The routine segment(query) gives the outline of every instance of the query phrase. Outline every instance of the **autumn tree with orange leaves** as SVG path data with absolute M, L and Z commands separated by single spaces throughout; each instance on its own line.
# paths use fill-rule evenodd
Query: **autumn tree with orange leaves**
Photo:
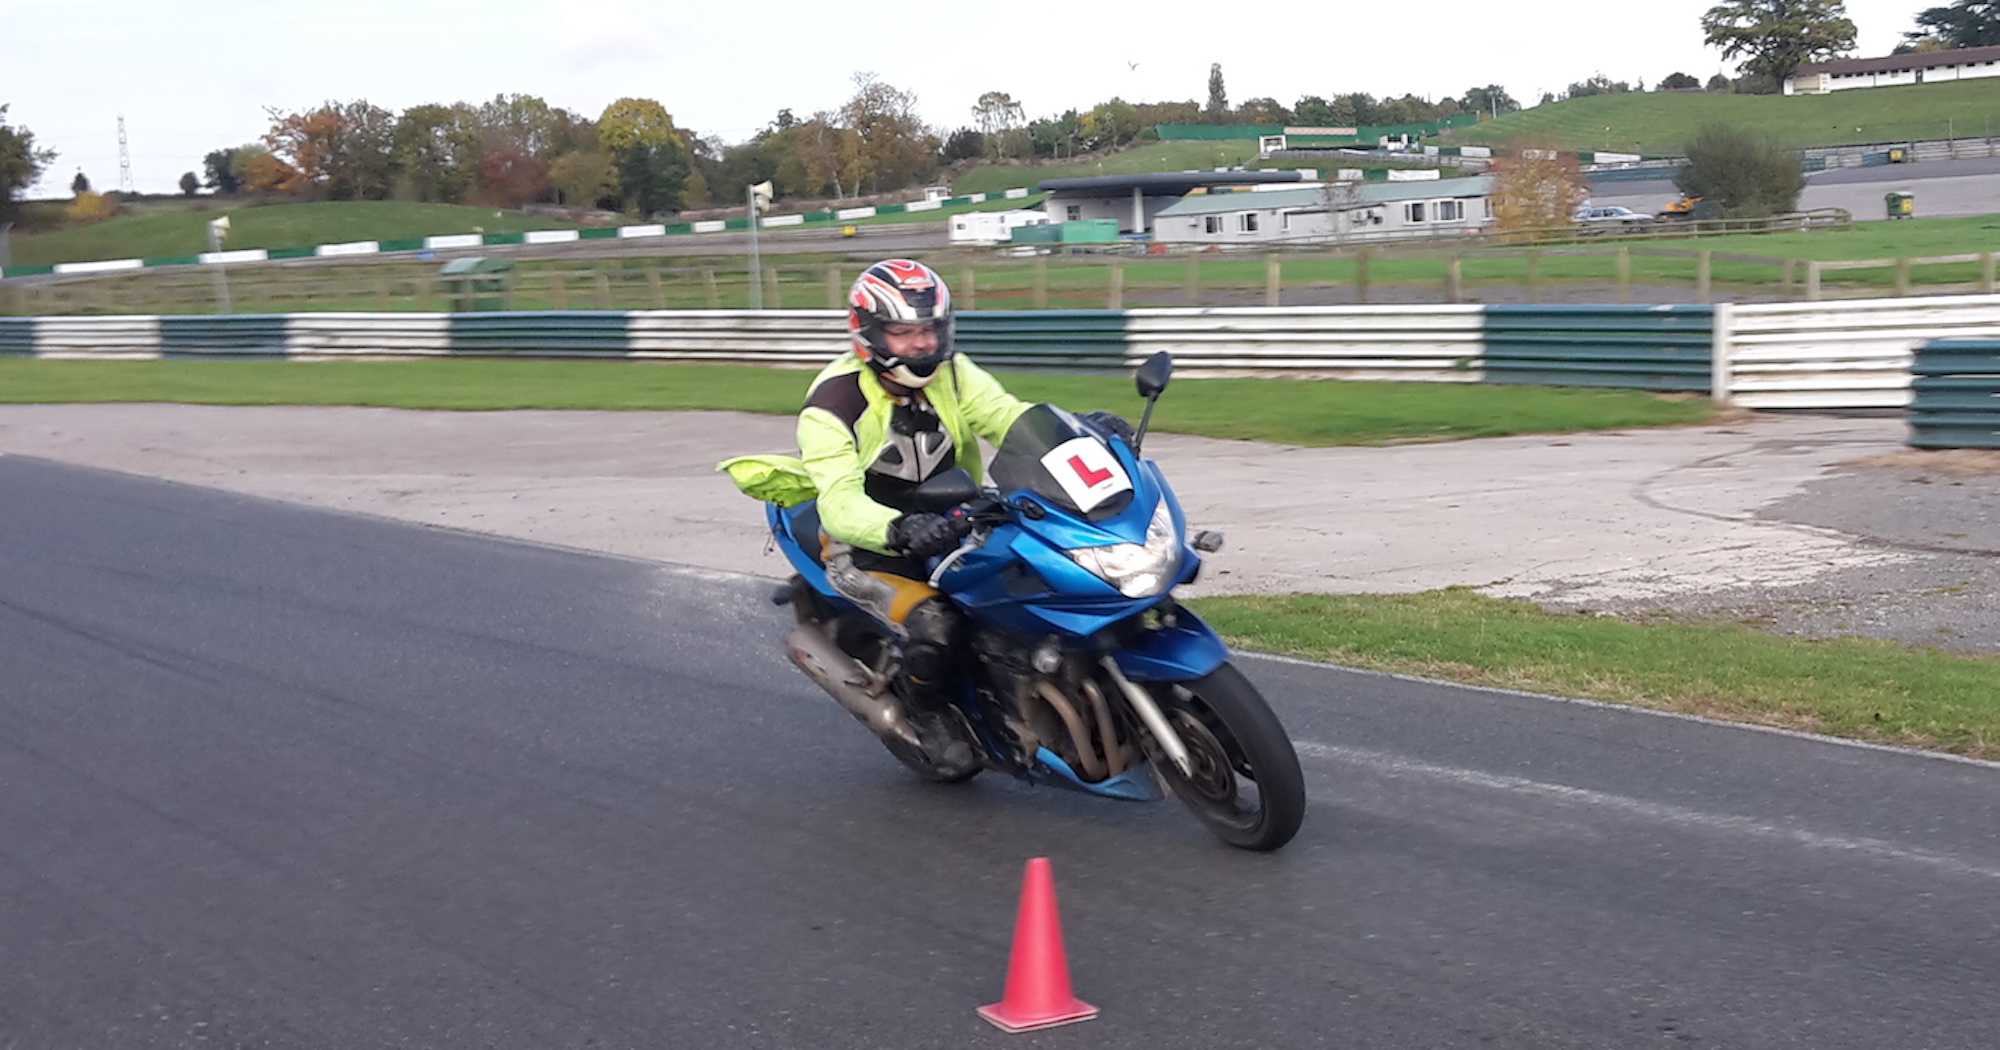
M 1572 225 L 1574 212 L 1589 200 L 1589 192 L 1576 155 L 1561 153 L 1552 143 L 1538 142 L 1523 145 L 1511 155 L 1496 158 L 1492 167 L 1494 185 L 1491 198 L 1496 230 L 1504 231 L 1545 229 Z

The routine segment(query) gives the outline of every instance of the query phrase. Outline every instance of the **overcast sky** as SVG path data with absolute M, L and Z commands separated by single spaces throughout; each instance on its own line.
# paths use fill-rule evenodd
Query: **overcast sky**
M 1498 83 L 1525 104 L 1596 73 L 1651 85 L 1676 70 L 1705 79 L 1724 68 L 1719 53 L 1702 45 L 1698 19 L 1714 0 L 1651 0 L 1620 5 L 1598 0 L 1430 0 L 1424 3 L 1135 4 L 1110 0 L 888 6 L 787 0 L 746 3 L 622 0 L 344 0 L 331 3 L 136 0 L 0 0 L 0 102 L 11 105 L 6 119 L 61 155 L 34 193 L 63 194 L 79 166 L 100 190 L 119 186 L 118 117 L 125 117 L 134 185 L 143 192 L 168 192 L 210 150 L 255 140 L 269 125 L 265 109 L 304 110 L 326 100 L 366 100 L 394 112 L 427 102 L 483 101 L 501 93 L 527 93 L 593 118 L 618 96 L 652 98 L 664 104 L 680 126 L 733 143 L 747 139 L 784 107 L 802 116 L 843 103 L 859 70 L 917 94 L 924 119 L 943 130 L 968 124 L 974 99 L 991 89 L 1012 93 L 1032 119 L 1118 97 L 1137 102 L 1205 99 L 1209 64 L 1221 63 L 1231 102 L 1267 95 L 1288 105 L 1308 94 L 1457 96 L 1470 87 Z M 1887 54 L 1921 9 L 1946 0 L 1847 0 L 1863 56 Z

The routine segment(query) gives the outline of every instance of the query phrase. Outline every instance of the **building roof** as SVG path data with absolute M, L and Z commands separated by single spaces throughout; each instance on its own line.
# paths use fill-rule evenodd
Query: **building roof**
M 1190 195 L 1160 211 L 1162 217 L 1183 216 L 1245 211 L 1325 208 L 1327 200 L 1325 187 L 1314 187 L 1244 193 L 1211 193 Z M 1491 194 L 1492 176 L 1474 176 L 1451 179 L 1361 183 L 1358 190 L 1358 207 L 1409 200 L 1481 197 Z
M 1493 178 L 1489 174 L 1446 179 L 1378 182 L 1364 183 L 1359 194 L 1363 203 L 1373 204 L 1409 200 L 1488 196 L 1492 193 Z
M 1286 170 L 1209 172 L 1196 171 L 1099 176 L 1042 180 L 1037 187 L 1039 191 L 1070 197 L 1129 197 L 1135 188 L 1146 196 L 1182 196 L 1199 187 L 1281 183 L 1305 181 L 1305 173 L 1295 169 Z
M 1865 59 L 1840 59 L 1827 62 L 1801 64 L 1793 74 L 1793 79 L 1821 73 L 1836 75 L 1899 72 L 2000 61 L 2000 45 L 1927 52 L 1916 52 Z
M 1237 193 L 1213 193 L 1188 195 L 1157 213 L 1162 217 L 1194 215 L 1255 210 L 1324 207 L 1327 193 L 1323 187 Z

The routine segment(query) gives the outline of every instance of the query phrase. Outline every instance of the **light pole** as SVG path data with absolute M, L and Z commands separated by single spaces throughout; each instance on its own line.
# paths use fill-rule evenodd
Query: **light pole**
M 770 180 L 746 187 L 750 251 L 749 275 L 750 285 L 750 310 L 760 310 L 764 309 L 761 266 L 758 239 L 759 214 L 763 206 L 771 200 L 773 193 L 773 186 Z
M 223 264 L 220 260 L 211 261 L 216 297 L 222 314 L 229 314 L 233 312 Z M 226 215 L 208 223 L 208 241 L 211 254 L 220 253 L 221 244 L 230 229 L 230 221 Z

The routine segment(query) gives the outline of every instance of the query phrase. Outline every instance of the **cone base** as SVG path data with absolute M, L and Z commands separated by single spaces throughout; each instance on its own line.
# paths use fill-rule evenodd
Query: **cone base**
M 1020 1010 L 1010 1010 L 1004 1002 L 978 1008 L 977 1014 L 1005 1032 L 1015 1033 L 1049 1028 L 1093 1019 L 1100 1013 L 1097 1007 L 1073 998 L 1067 1005 L 1050 1014 L 1030 1017 Z

